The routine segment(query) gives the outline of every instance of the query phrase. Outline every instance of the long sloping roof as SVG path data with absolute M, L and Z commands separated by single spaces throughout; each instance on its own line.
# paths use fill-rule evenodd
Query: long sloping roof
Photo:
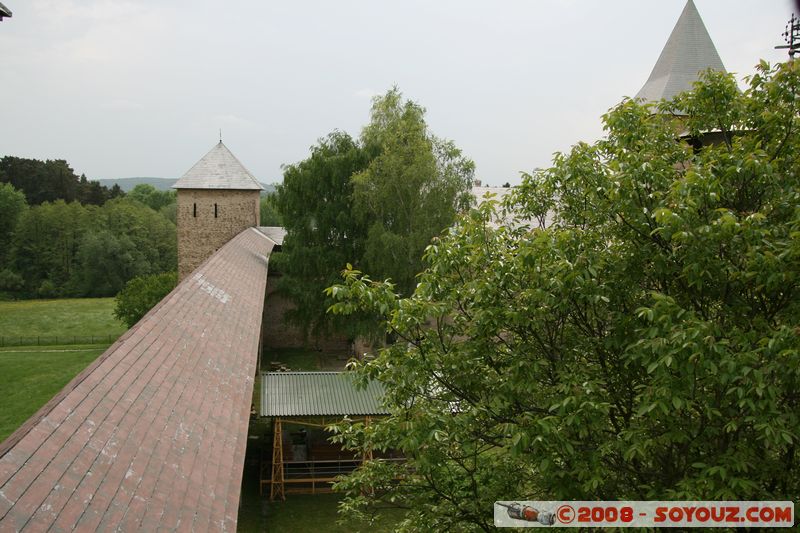
M 251 190 L 263 190 L 262 186 L 258 181 L 230 151 L 224 144 L 220 141 L 172 186 L 177 189 L 218 189 Z
M 285 228 L 278 226 L 259 226 L 258 229 L 263 233 L 270 239 L 278 246 L 282 246 L 283 240 L 287 232 Z
M 681 92 L 691 90 L 694 82 L 698 80 L 701 72 L 710 68 L 719 71 L 725 72 L 725 67 L 692 0 L 688 0 L 647 81 L 636 96 L 650 103 L 665 99 L 669 100 Z
M 103 531 L 118 529 L 126 531 L 186 530 L 209 531 L 235 531 L 267 273 L 267 260 L 274 244 L 252 227 L 237 235 L 205 262 L 0 447 L 0 530 Z
M 261 397 L 261 416 L 270 417 L 309 416 L 378 415 L 389 413 L 380 404 L 385 391 L 379 382 L 370 381 L 365 389 L 356 387 L 353 376 L 346 372 L 270 372 L 262 374 Z

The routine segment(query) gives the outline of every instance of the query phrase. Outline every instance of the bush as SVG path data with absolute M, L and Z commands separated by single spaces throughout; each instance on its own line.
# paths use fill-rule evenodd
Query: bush
M 21 291 L 24 287 L 24 280 L 21 275 L 9 269 L 0 270 L 0 290 L 14 292 Z
M 48 298 L 57 297 L 58 293 L 57 289 L 53 282 L 46 278 L 40 285 L 37 291 L 38 295 L 43 298 Z
M 115 306 L 114 315 L 129 327 L 137 323 L 144 315 L 167 295 L 177 285 L 177 272 L 168 272 L 159 274 L 137 277 L 127 282 L 124 289 L 118 293 L 115 299 Z

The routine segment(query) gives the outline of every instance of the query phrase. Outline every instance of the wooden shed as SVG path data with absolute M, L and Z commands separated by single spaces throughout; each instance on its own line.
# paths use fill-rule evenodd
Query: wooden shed
M 262 372 L 260 416 L 272 419 L 273 434 L 271 460 L 262 467 L 261 487 L 270 484 L 270 500 L 277 498 L 285 499 L 285 493 L 313 493 L 330 491 L 330 486 L 337 476 L 351 472 L 364 461 L 373 459 L 373 455 L 357 456 L 328 442 L 324 428 L 346 417 L 369 424 L 373 417 L 384 416 L 388 413 L 381 403 L 384 391 L 380 383 L 372 381 L 362 388 L 357 386 L 352 374 L 347 372 Z M 402 460 L 386 453 L 381 460 Z M 298 432 L 287 431 L 287 427 L 300 427 Z

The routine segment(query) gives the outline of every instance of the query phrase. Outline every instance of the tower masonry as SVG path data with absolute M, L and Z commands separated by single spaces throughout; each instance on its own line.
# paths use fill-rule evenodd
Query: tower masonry
M 258 226 L 260 219 L 259 203 L 262 186 L 221 141 L 176 182 L 173 188 L 177 189 L 177 219 L 178 269 L 179 279 L 183 279 L 190 274 L 218 249 L 246 228 Z

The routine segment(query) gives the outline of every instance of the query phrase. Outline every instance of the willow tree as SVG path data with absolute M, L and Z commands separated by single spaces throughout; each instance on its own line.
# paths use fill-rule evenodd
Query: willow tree
M 331 302 L 323 293 L 324 289 L 339 279 L 339 274 L 347 263 L 368 269 L 383 279 L 392 279 L 405 295 L 411 294 L 422 266 L 422 256 L 431 239 L 455 221 L 456 213 L 467 206 L 475 165 L 463 156 L 453 143 L 437 138 L 430 132 L 424 119 L 424 109 L 415 103 L 404 99 L 396 88 L 374 100 L 369 121 L 358 140 L 340 132 L 334 132 L 311 148 L 311 157 L 285 168 L 283 184 L 277 190 L 276 203 L 287 231 L 282 253 L 277 255 L 275 265 L 283 274 L 279 285 L 297 306 L 288 316 L 312 334 L 333 330 L 354 335 L 371 331 L 377 322 L 370 314 L 357 319 L 338 320 L 326 312 Z
M 504 207 L 520 216 L 519 226 L 491 228 L 492 206 L 486 203 L 427 249 L 427 266 L 413 295 L 401 299 L 392 284 L 373 281 L 353 268 L 345 273 L 345 283 L 331 288 L 337 314 L 366 309 L 383 314 L 385 327 L 400 340 L 371 360 L 356 364 L 361 377 L 382 381 L 390 416 L 365 427 L 357 423 L 339 425 L 337 437 L 353 450 L 398 449 L 409 459 L 404 465 L 371 461 L 337 486 L 348 493 L 344 510 L 363 514 L 376 504 L 408 508 L 404 530 L 491 530 L 493 501 L 508 499 L 559 500 L 648 499 L 705 500 L 797 500 L 800 496 L 800 202 L 798 97 L 800 67 L 793 61 L 773 68 L 763 62 L 743 93 L 727 75 L 709 74 L 694 90 L 654 109 L 627 99 L 604 117 L 607 136 L 593 145 L 581 144 L 555 159 L 553 168 L 528 177 Z M 710 131 L 721 141 L 703 145 L 678 140 L 703 138 Z M 553 222 L 546 228 L 529 224 L 549 211 Z M 665 114 L 681 115 L 680 122 L 664 119 Z

